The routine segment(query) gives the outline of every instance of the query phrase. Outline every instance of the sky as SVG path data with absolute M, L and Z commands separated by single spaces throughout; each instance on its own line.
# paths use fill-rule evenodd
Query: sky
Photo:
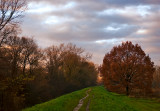
M 24 36 L 33 37 L 37 42 L 40 47 L 44 48 L 53 45 L 57 45 L 61 43 L 72 43 L 76 45 L 85 49 L 85 51 L 93 54 L 92 61 L 97 64 L 102 64 L 103 59 L 106 53 L 108 53 L 112 48 L 112 47 L 120 44 L 126 41 L 131 41 L 135 44 L 138 43 L 142 48 L 151 58 L 155 65 L 160 65 L 160 0 L 27 0 L 28 7 L 25 13 L 25 17 L 23 19 L 23 23 L 21 24 L 22 30 Z

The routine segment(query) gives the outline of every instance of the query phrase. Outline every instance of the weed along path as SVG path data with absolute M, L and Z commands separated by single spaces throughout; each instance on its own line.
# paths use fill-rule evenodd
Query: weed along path
M 86 96 L 84 98 L 80 99 L 79 104 L 75 107 L 73 111 L 79 111 L 79 110 L 82 106 L 85 99 L 89 96 L 89 92 L 92 90 L 90 89 L 86 91 Z M 88 103 L 86 110 L 89 111 L 89 105 Z

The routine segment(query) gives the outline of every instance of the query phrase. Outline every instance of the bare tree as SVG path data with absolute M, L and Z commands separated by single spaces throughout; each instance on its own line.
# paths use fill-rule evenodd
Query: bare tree
M 22 72 L 24 76 L 25 74 L 26 66 L 29 66 L 30 74 L 31 74 L 33 66 L 34 66 L 38 65 L 38 61 L 39 61 L 42 55 L 41 52 L 41 50 L 39 50 L 37 45 L 32 38 L 30 38 L 22 37 L 21 42 L 22 40 L 22 45 L 23 49 L 21 55 L 21 62 L 23 69 L 22 67 Z
M 23 15 L 23 13 L 25 9 L 26 4 L 26 0 L 0 0 L 0 46 L 1 46 L 4 40 L 5 38 L 6 40 L 7 35 L 11 33 L 12 31 L 13 33 L 13 27 L 14 26 L 18 24 L 20 19 L 18 18 L 21 18 Z M 11 30 L 8 30 L 9 27 L 12 27 L 12 28 L 9 29 Z
M 17 27 L 15 27 L 8 26 L 4 28 L 3 31 L 0 31 L 0 46 L 1 48 L 2 44 L 6 44 L 7 40 L 7 38 L 11 37 L 12 36 L 17 35 L 18 32 L 19 34 L 20 28 L 16 26 Z

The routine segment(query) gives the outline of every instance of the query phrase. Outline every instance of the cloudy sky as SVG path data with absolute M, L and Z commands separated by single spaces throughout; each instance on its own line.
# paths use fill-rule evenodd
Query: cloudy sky
M 41 47 L 46 47 L 52 45 L 57 45 L 61 43 L 68 43 L 70 42 L 75 44 L 79 47 L 83 48 L 88 52 L 93 53 L 93 61 L 98 64 L 101 64 L 103 59 L 104 55 L 111 50 L 113 46 L 120 44 L 123 41 L 132 41 L 134 44 L 137 43 L 142 46 L 142 48 L 151 58 L 155 63 L 160 65 L 160 0 L 28 0 L 28 9 L 25 13 L 25 16 L 22 25 L 23 35 L 33 37 Z

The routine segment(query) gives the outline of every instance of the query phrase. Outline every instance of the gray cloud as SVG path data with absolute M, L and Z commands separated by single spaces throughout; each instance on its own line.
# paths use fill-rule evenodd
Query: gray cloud
M 160 58 L 158 58 L 160 45 L 160 6 L 156 5 L 160 3 L 160 0 L 99 0 L 73 0 L 75 1 L 69 0 L 29 0 L 28 3 L 32 6 L 27 10 L 32 10 L 27 12 L 22 25 L 23 34 L 31 37 L 33 36 L 38 42 L 40 46 L 45 47 L 54 44 L 65 43 L 70 42 L 74 43 L 92 53 L 93 53 L 93 61 L 97 63 L 102 63 L 103 56 L 115 45 L 120 44 L 120 42 L 130 40 L 134 43 L 140 44 L 147 54 L 150 54 L 152 58 L 156 63 L 156 64 L 160 64 L 159 62 L 157 62 Z M 51 7 L 48 10 L 43 7 Z M 35 9 L 39 7 L 41 9 Z
M 146 4 L 150 4 L 148 5 L 153 4 L 159 4 L 160 2 L 159 0 L 98 0 L 98 3 L 109 4 L 115 4 L 119 6 L 120 5 L 132 5 L 143 4 L 141 5 Z M 45 1 L 46 2 L 52 3 L 55 4 L 64 4 L 68 2 L 73 1 L 71 0 L 45 0 Z M 81 3 L 97 3 L 97 0 L 74 0 L 75 1 Z M 40 2 L 44 1 L 44 0 L 29 0 L 30 1 Z

